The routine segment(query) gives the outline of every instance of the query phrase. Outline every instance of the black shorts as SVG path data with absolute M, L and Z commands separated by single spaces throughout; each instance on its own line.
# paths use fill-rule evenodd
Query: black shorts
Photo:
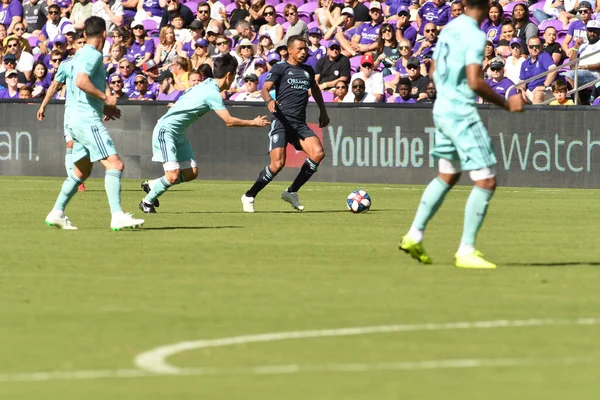
M 274 118 L 271 124 L 271 128 L 268 135 L 269 137 L 269 152 L 276 148 L 285 148 L 290 142 L 298 152 L 302 149 L 300 141 L 310 137 L 316 137 L 316 135 L 308 126 L 305 122 L 293 122 L 286 120 L 283 122 L 278 119 Z

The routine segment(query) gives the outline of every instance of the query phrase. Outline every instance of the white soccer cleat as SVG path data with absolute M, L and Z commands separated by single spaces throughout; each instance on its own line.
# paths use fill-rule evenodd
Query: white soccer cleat
M 45 223 L 49 226 L 55 227 L 60 229 L 69 230 L 77 230 L 77 227 L 73 226 L 69 218 L 65 215 L 61 216 L 56 215 L 51 212 L 45 219 Z
M 254 207 L 254 197 L 249 197 L 244 194 L 241 198 L 241 201 L 243 205 L 243 211 L 247 213 L 253 213 L 255 212 Z
M 281 199 L 289 203 L 293 206 L 293 208 L 299 211 L 303 211 L 304 210 L 304 206 L 300 204 L 297 193 L 295 192 L 288 192 L 287 190 L 282 193 Z
M 125 213 L 118 216 L 113 216 L 111 220 L 111 229 L 114 231 L 119 231 L 123 229 L 129 229 L 141 227 L 145 221 L 142 219 L 134 219 L 131 213 Z

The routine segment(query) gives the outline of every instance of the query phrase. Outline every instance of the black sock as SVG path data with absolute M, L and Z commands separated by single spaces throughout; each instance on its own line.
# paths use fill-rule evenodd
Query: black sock
M 297 192 L 312 176 L 317 170 L 319 164 L 309 158 L 307 158 L 301 168 L 299 173 L 291 185 L 287 190 L 289 192 Z
M 272 172 L 268 166 L 260 172 L 258 177 L 254 185 L 244 194 L 248 197 L 256 197 L 258 193 L 272 181 L 276 175 L 276 174 Z

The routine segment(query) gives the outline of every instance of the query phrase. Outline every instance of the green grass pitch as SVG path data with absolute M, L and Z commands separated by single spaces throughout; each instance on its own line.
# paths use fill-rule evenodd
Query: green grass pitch
M 423 187 L 411 186 L 308 183 L 299 196 L 307 210 L 299 214 L 278 198 L 286 183 L 274 182 L 256 199 L 256 214 L 242 214 L 239 199 L 249 182 L 195 182 L 177 187 L 162 196 L 158 215 L 146 215 L 146 224 L 138 231 L 110 232 L 107 203 L 102 180 L 90 179 L 87 192 L 77 194 L 66 212 L 79 231 L 61 231 L 44 225 L 44 218 L 53 205 L 62 178 L 0 178 L 0 399 L 88 400 L 147 399 L 351 400 L 356 399 L 542 399 L 546 400 L 597 399 L 600 392 L 600 245 L 600 216 L 597 190 L 498 188 L 479 238 L 478 248 L 500 267 L 494 271 L 456 270 L 451 264 L 461 233 L 464 204 L 470 187 L 456 187 L 428 228 L 425 243 L 435 264 L 423 267 L 397 250 L 397 242 L 409 227 Z M 407 326 L 387 332 L 262 341 L 184 351 L 167 358 L 169 364 L 188 372 L 174 375 L 156 375 L 142 371 L 134 363 L 135 356 L 157 347 L 187 341 L 276 333 L 389 325 Z M 357 187 L 368 191 L 374 201 L 370 213 L 354 215 L 346 211 L 345 196 Z M 143 216 L 136 207 L 143 196 L 138 181 L 124 181 L 122 197 L 125 210 Z M 518 323 L 451 326 L 446 323 L 502 320 L 535 322 Z

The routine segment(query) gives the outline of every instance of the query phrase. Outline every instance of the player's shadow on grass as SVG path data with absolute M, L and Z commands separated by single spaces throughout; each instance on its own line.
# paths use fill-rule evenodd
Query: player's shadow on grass
M 194 230 L 217 229 L 243 229 L 243 226 L 172 226 L 168 227 L 144 227 L 136 231 L 160 230 Z
M 600 266 L 600 262 L 594 261 L 568 261 L 564 262 L 556 262 L 542 263 L 538 262 L 534 263 L 509 263 L 505 266 L 512 267 L 557 267 L 580 266 Z
M 169 212 L 161 212 L 161 214 L 244 214 L 244 212 L 240 210 L 241 211 L 203 211 Z M 308 214 L 316 214 L 345 213 L 349 213 L 349 210 L 316 210 L 304 211 L 301 213 Z M 301 212 L 294 210 L 274 210 L 272 211 L 256 211 L 255 214 L 297 214 Z M 400 210 L 398 209 L 378 209 L 376 210 L 370 210 L 367 214 L 382 212 L 395 212 Z

